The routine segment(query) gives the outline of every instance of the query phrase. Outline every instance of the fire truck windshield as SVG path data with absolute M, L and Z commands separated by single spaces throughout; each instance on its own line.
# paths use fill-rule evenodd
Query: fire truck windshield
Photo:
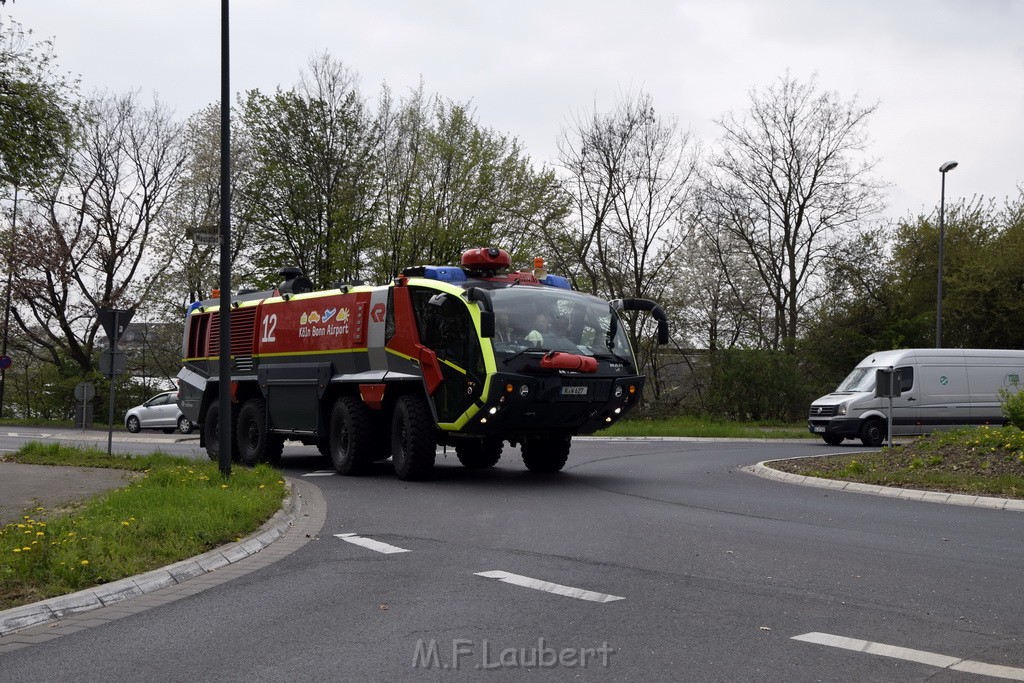
M 490 290 L 495 318 L 495 333 L 492 344 L 498 358 L 503 359 L 533 348 L 594 356 L 614 355 L 633 364 L 633 357 L 624 328 L 614 312 L 606 301 L 576 291 L 543 287 L 513 287 Z

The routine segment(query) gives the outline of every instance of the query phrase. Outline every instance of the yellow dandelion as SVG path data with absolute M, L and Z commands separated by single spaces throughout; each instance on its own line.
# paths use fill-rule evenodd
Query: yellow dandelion
M 128 521 L 127 521 L 122 521 L 122 526 L 126 527 L 131 525 L 130 524 Z
M 227 484 L 222 484 L 221 487 L 223 489 L 229 488 Z
M 30 551 L 33 549 L 29 546 L 26 546 L 21 549 L 24 551 Z
M 20 553 L 21 551 L 21 549 L 19 548 L 14 548 L 13 551 L 15 553 Z
M 261 484 L 259 487 L 259 489 L 264 489 L 265 487 L 265 485 Z
M 45 536 L 45 532 L 43 532 L 39 531 L 41 532 L 36 532 L 35 536 Z
M 87 560 L 83 560 L 79 563 L 83 566 L 85 566 L 89 565 L 89 561 Z

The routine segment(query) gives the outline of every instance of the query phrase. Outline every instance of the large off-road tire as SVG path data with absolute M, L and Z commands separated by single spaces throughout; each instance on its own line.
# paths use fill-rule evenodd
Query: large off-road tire
M 887 431 L 885 423 L 881 420 L 877 418 L 871 418 L 864 422 L 860 431 L 860 439 L 865 446 L 874 447 L 880 446 L 885 442 L 887 435 Z
M 486 437 L 482 439 L 463 439 L 456 443 L 455 450 L 458 458 L 462 465 L 470 469 L 484 469 L 492 467 L 499 461 L 503 448 L 503 441 L 497 437 Z
M 141 430 L 141 425 L 138 417 L 134 416 L 129 417 L 126 423 L 126 429 L 131 433 L 139 433 Z
M 823 435 L 822 437 L 826 444 L 832 446 L 837 446 L 843 443 L 844 437 L 836 435 Z
M 419 480 L 427 478 L 433 469 L 435 458 L 436 430 L 431 413 L 425 399 L 418 395 L 402 395 L 396 403 L 392 421 L 391 435 L 393 467 L 400 480 Z
M 373 422 L 371 412 L 362 400 L 353 396 L 344 396 L 337 399 L 332 409 L 329 424 L 329 451 L 334 468 L 340 475 L 356 475 L 364 473 L 372 461 L 375 452 L 371 445 L 375 437 L 379 440 L 380 436 L 373 433 Z
M 207 411 L 203 427 L 204 441 L 208 456 L 213 461 L 219 461 L 220 445 L 220 407 L 218 401 L 213 401 Z M 231 433 L 234 434 L 236 430 L 238 410 L 236 405 L 231 404 L 230 410 L 231 428 Z M 237 438 L 233 438 L 230 445 L 231 461 L 237 461 L 239 457 L 238 444 Z
M 571 436 L 565 435 L 540 435 L 525 438 L 521 445 L 522 456 L 524 464 L 530 471 L 540 473 L 552 473 L 560 471 L 566 463 L 571 446 Z
M 238 445 L 239 459 L 242 464 L 251 467 L 261 462 L 274 463 L 279 462 L 283 448 L 283 440 L 278 435 L 268 434 L 265 401 L 261 398 L 254 398 L 246 401 L 239 412 L 237 420 L 236 439 Z

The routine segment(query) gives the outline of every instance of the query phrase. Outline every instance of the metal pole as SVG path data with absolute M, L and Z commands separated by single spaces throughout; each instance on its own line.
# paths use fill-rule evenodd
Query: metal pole
M 220 194 L 221 205 L 220 218 L 220 348 L 219 371 L 219 467 L 222 474 L 229 478 L 231 471 L 231 455 L 232 433 L 230 378 L 231 361 L 230 353 L 230 128 L 229 43 L 229 0 L 222 0 L 221 7 L 222 23 L 221 96 L 221 145 Z
M 936 345 L 937 349 L 942 347 L 942 306 L 943 292 L 944 222 L 944 206 L 945 172 L 941 172 L 941 179 L 940 207 L 939 220 L 938 270 L 937 293 Z
M 110 379 L 108 420 L 108 456 L 112 451 L 112 429 L 114 417 L 114 408 L 115 390 L 114 385 L 116 374 L 117 346 L 119 327 L 119 310 L 114 308 L 113 333 L 111 337 L 111 363 L 109 379 Z
M 7 285 L 5 297 L 5 313 L 1 355 L 6 356 L 8 351 L 9 330 L 13 281 L 13 250 L 16 231 L 16 224 L 18 197 L 18 186 L 15 184 L 11 234 L 8 245 L 7 274 Z M 6 383 L 6 368 L 0 368 L 0 418 L 2 418 Z

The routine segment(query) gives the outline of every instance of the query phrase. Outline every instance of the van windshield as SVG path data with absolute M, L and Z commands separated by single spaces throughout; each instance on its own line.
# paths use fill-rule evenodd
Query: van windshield
M 855 368 L 840 384 L 835 392 L 869 392 L 874 391 L 876 374 L 875 368 Z

